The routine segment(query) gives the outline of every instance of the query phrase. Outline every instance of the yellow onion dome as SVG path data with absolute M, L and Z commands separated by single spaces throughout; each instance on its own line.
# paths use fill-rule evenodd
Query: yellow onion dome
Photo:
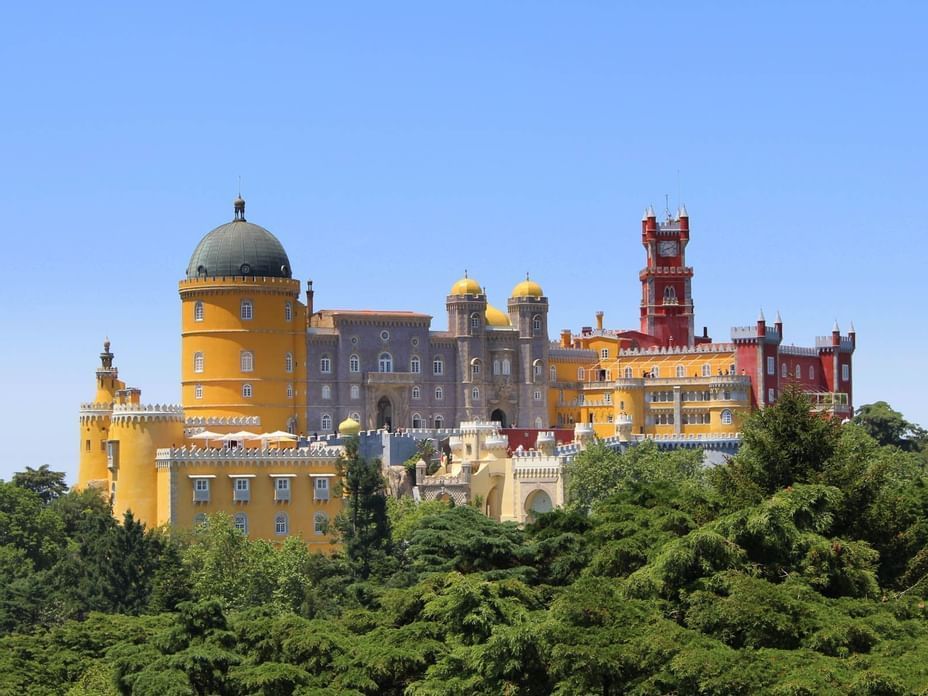
M 465 276 L 452 285 L 449 295 L 481 295 L 483 291 L 481 286 L 477 281 L 472 278 L 467 277 L 465 272 Z
M 342 421 L 338 426 L 338 432 L 340 436 L 344 436 L 351 437 L 356 436 L 360 433 L 361 425 L 355 420 L 349 417 Z
M 512 324 L 508 315 L 497 308 L 488 304 L 485 313 L 486 324 L 492 327 L 511 328 Z
M 526 280 L 519 283 L 514 287 L 511 296 L 515 298 L 522 297 L 542 297 L 544 293 L 540 285 L 536 282 L 526 277 Z

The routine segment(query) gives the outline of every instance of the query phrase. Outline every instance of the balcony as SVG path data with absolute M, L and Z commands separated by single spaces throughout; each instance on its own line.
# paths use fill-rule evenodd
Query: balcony
M 847 393 L 831 392 L 806 392 L 811 402 L 811 410 L 815 412 L 823 412 L 850 417 L 853 410 L 849 404 L 849 398 Z
M 275 488 L 275 501 L 280 502 L 289 502 L 291 498 L 291 492 L 289 487 L 285 488 Z
M 235 488 L 233 492 L 233 502 L 250 502 L 250 489 L 248 488 L 241 489 Z
M 422 381 L 422 373 L 400 372 L 367 372 L 366 384 L 371 385 L 407 385 L 411 386 L 418 381 Z
M 700 386 L 709 388 L 716 387 L 720 388 L 731 387 L 749 387 L 751 383 L 750 375 L 713 375 L 709 376 L 688 377 L 632 378 L 620 378 L 613 383 L 617 389 L 639 389 L 645 387 Z
M 193 492 L 193 501 L 197 503 L 206 503 L 210 502 L 210 492 L 208 488 L 201 490 L 195 488 Z

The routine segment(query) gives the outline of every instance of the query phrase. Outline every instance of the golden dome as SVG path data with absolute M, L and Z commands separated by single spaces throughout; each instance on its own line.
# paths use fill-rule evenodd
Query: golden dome
M 475 279 L 467 277 L 466 270 L 464 277 L 457 281 L 451 288 L 450 295 L 479 295 L 483 294 L 481 286 Z
M 340 436 L 347 437 L 357 436 L 361 429 L 360 423 L 349 417 L 342 421 L 338 426 L 338 432 Z
M 541 287 L 537 282 L 530 280 L 526 273 L 526 279 L 515 286 L 510 297 L 516 298 L 521 297 L 542 297 L 544 293 Z
M 509 316 L 497 308 L 488 304 L 486 308 L 485 315 L 486 322 L 488 326 L 495 327 L 511 328 L 512 325 Z

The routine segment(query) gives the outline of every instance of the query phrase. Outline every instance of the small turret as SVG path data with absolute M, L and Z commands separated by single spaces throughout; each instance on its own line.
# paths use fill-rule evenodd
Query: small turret
M 596 312 L 596 318 L 597 330 L 601 332 L 603 329 L 604 312 L 601 310 Z
M 849 333 L 849 337 L 853 346 L 856 348 L 856 330 L 852 321 L 850 324 Z
M 761 338 L 765 337 L 766 333 L 766 323 L 764 314 L 762 308 L 761 308 L 756 322 L 757 336 Z
M 832 328 L 832 346 L 840 346 L 841 341 L 840 328 L 836 318 L 834 324 Z
M 775 329 L 779 337 L 782 339 L 783 335 L 783 324 L 781 316 L 778 309 L 775 320 Z

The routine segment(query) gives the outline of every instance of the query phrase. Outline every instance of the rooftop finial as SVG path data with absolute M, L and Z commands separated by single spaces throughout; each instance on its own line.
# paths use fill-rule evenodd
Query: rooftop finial
M 464 278 L 468 278 L 468 272 L 466 268 L 464 270 Z
M 839 325 L 837 320 L 836 318 L 833 326 L 832 331 L 832 332 L 836 332 L 840 333 L 840 330 Z
M 245 221 L 245 202 L 240 193 L 234 202 L 234 220 L 239 221 Z
M 856 332 L 853 321 L 851 321 L 850 324 L 849 333 L 851 334 L 855 334 Z
M 526 273 L 526 281 L 530 280 L 529 272 L 527 270 Z
M 765 319 L 764 313 L 762 308 L 760 308 L 759 314 L 757 320 L 757 321 L 761 322 L 766 320 Z
M 779 310 L 777 310 L 775 322 L 778 324 L 782 324 L 782 320 L 781 315 Z
M 104 352 L 109 352 L 111 343 L 108 337 L 109 336 L 106 336 L 103 345 L 104 348 Z

